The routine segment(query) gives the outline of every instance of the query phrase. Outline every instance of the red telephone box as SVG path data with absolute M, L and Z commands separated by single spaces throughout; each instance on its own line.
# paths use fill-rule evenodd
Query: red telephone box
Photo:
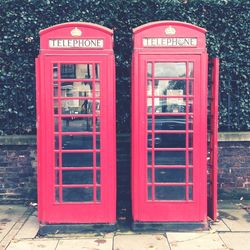
M 135 223 L 156 222 L 183 223 L 190 223 L 194 226 L 206 225 L 207 218 L 207 98 L 208 58 L 205 37 L 206 30 L 190 24 L 172 21 L 160 21 L 146 24 L 134 29 L 134 47 L 132 69 L 132 202 L 133 218 Z M 214 179 L 214 188 L 209 199 L 214 201 L 216 192 L 216 175 L 211 175 Z M 212 205 L 216 206 L 216 202 Z
M 40 222 L 44 224 L 75 223 L 103 223 L 114 224 L 116 220 L 116 175 L 115 98 L 115 69 L 113 49 L 113 31 L 102 26 L 89 23 L 74 22 L 61 24 L 40 31 L 40 53 L 36 61 L 37 89 L 38 177 L 38 217 Z

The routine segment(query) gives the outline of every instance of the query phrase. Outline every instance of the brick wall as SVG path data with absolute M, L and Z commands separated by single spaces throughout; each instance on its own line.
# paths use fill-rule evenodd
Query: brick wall
M 7 203 L 27 203 L 36 201 L 36 142 L 34 136 L 6 136 L 0 138 L 0 204 Z M 239 136 L 240 133 L 235 134 L 220 134 L 219 151 L 219 172 L 218 176 L 219 184 L 219 199 L 239 199 L 242 197 L 245 199 L 250 199 L 250 133 L 246 133 Z M 131 208 L 130 195 L 130 141 L 128 136 L 123 136 L 117 137 L 117 180 L 118 186 L 117 190 L 118 210 L 121 217 L 130 212 Z
M 21 136 L 8 136 L 6 137 L 1 137 L 0 142 L 0 204 L 20 204 L 32 202 L 36 201 L 36 153 L 35 136 L 29 136 L 25 137 Z

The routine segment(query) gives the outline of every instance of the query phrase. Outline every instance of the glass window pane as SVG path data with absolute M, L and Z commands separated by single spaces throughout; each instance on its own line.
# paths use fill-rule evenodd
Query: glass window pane
M 59 172 L 57 169 L 55 172 L 55 184 L 58 185 L 59 185 Z
M 193 134 L 192 133 L 188 135 L 188 147 L 191 148 L 193 147 Z
M 58 114 L 58 110 L 59 112 L 58 107 L 58 100 L 54 100 L 54 114 Z
M 148 191 L 148 200 L 152 200 L 152 187 L 150 186 L 149 185 L 147 189 Z
M 186 103 L 185 98 L 154 98 L 155 113 L 182 113 L 186 112 Z
M 65 171 L 62 171 L 62 184 L 93 184 L 93 171 L 91 170 L 77 171 L 79 170 L 69 170 Z
M 100 187 L 97 187 L 96 190 L 96 199 L 99 203 L 101 200 L 101 192 Z
M 100 184 L 100 170 L 96 170 L 96 183 L 99 184 Z
M 193 200 L 193 186 L 189 186 L 188 191 L 189 196 L 189 200 Z
M 95 97 L 100 97 L 100 83 L 99 82 L 95 82 Z
M 155 133 L 154 138 L 155 138 L 154 142 L 155 146 L 155 148 L 185 148 L 186 146 L 186 134 L 169 134 L 159 133 Z
M 186 95 L 186 81 L 184 80 L 155 80 L 154 93 L 155 96 L 181 96 Z
M 63 202 L 88 202 L 93 201 L 93 188 L 63 188 Z
M 55 188 L 55 200 L 58 204 L 60 201 L 60 197 L 59 188 Z
M 58 83 L 56 82 L 54 82 L 54 88 L 53 95 L 54 97 L 58 97 Z
M 188 123 L 189 130 L 193 130 L 193 116 L 191 116 L 193 115 L 189 116 L 188 120 L 189 124 Z
M 155 116 L 155 130 L 186 130 L 186 118 L 183 114 L 183 116 Z M 150 121 L 150 124 L 149 124 L 151 127 L 151 120 L 148 120 L 148 124 Z
M 155 151 L 155 165 L 186 165 L 186 156 L 185 151 Z
M 59 136 L 55 136 L 55 149 L 58 150 L 59 148 Z
M 172 182 L 179 183 L 185 183 L 186 181 L 186 169 L 184 168 L 158 168 L 156 169 L 155 170 L 155 182 L 158 183 L 174 183 Z
M 62 82 L 61 85 L 61 96 L 64 97 L 92 97 L 92 82 Z
M 92 78 L 92 65 L 90 64 L 61 64 L 61 79 L 88 79 Z
M 152 151 L 148 151 L 147 156 L 147 163 L 148 165 L 152 165 Z
M 152 77 L 152 63 L 147 63 L 147 75 L 148 77 Z
M 147 111 L 148 113 L 152 113 L 152 106 L 153 102 L 152 104 L 152 98 L 147 98 Z
M 75 99 L 77 100 L 62 100 L 61 102 L 62 110 L 62 114 L 92 114 L 92 100 L 79 100 Z
M 58 118 L 54 118 L 54 126 L 55 132 L 56 132 L 60 131 L 57 129 L 59 129 L 58 124 Z
M 93 153 L 87 153 L 83 152 L 79 153 L 73 152 L 71 153 L 62 153 L 62 167 L 92 167 L 93 165 Z
M 100 149 L 100 135 L 96 135 L 96 149 Z
M 100 78 L 100 65 L 99 64 L 95 64 L 95 78 L 98 79 Z
M 96 132 L 100 132 L 100 117 L 96 117 Z
M 98 151 L 96 154 L 96 166 L 99 167 L 100 167 L 100 154 Z
M 152 183 L 152 170 L 153 169 L 149 168 L 147 170 L 147 177 L 148 183 Z
M 148 139 L 147 137 L 148 144 L 148 148 L 152 148 L 152 134 L 148 134 Z
M 71 135 L 65 135 L 67 136 L 62 136 L 62 149 L 70 150 L 85 149 L 93 149 L 93 135 L 83 135 L 79 136 Z
M 147 117 L 147 128 L 148 130 L 152 130 L 152 117 L 153 116 L 149 115 Z
M 189 95 L 193 95 L 193 80 L 189 80 Z
M 194 66 L 193 62 L 189 62 L 188 67 L 189 74 L 188 75 L 189 77 L 193 77 L 194 75 Z
M 185 186 L 156 186 L 155 189 L 155 199 L 158 200 L 185 200 L 186 198 L 186 190 Z
M 188 153 L 189 157 L 188 155 L 189 161 L 189 165 L 191 165 L 192 167 L 193 163 L 193 151 L 189 151 Z
M 65 132 L 77 132 L 92 131 L 92 119 L 91 117 L 87 118 L 71 117 L 69 118 L 62 118 L 62 131 Z
M 189 178 L 188 182 L 191 183 L 193 182 L 193 168 L 189 168 Z
M 58 77 L 58 64 L 53 64 L 53 79 L 57 79 Z
M 157 62 L 159 63 L 155 63 L 155 77 L 186 77 L 186 63 L 182 62 Z
M 152 82 L 153 81 L 149 80 L 147 82 L 147 94 L 148 96 L 152 96 Z
M 55 166 L 56 168 L 59 167 L 59 153 L 55 153 Z

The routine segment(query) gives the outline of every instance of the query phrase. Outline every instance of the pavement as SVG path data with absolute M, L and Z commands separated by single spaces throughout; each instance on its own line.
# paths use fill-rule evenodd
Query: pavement
M 11 250 L 68 250 L 72 248 L 76 250 L 169 250 L 231 250 L 250 250 L 250 208 L 249 203 L 245 204 L 232 202 L 222 204 L 219 209 L 219 217 L 218 221 L 210 223 L 209 230 L 203 231 L 173 232 L 137 233 L 128 230 L 118 230 L 114 232 L 105 234 L 96 234 L 92 233 L 80 234 L 56 234 L 43 237 L 38 236 L 39 224 L 37 220 L 36 208 L 16 205 L 0 205 L 0 250 L 6 249 Z

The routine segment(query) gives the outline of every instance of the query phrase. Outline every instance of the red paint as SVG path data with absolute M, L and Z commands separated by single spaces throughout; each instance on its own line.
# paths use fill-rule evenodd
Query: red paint
M 36 60 L 37 94 L 37 127 L 38 167 L 38 217 L 40 222 L 45 224 L 60 223 L 116 223 L 116 139 L 115 134 L 116 128 L 115 121 L 115 66 L 113 50 L 113 31 L 102 26 L 89 23 L 66 23 L 51 27 L 40 32 L 40 54 Z M 72 40 L 69 44 L 77 43 L 74 39 L 102 40 L 103 46 L 98 48 L 90 47 L 81 48 L 77 47 L 71 48 L 52 48 L 48 46 L 51 39 Z M 72 36 L 71 31 L 76 28 L 81 32 L 81 36 Z M 59 140 L 55 144 L 55 138 Z M 100 96 L 98 89 L 100 85 Z M 58 125 L 54 125 L 57 120 Z
M 134 34 L 134 48 L 132 60 L 132 173 L 132 208 L 134 221 L 141 222 L 199 222 L 206 223 L 207 219 L 207 96 L 208 57 L 205 42 L 205 36 L 206 30 L 190 24 L 171 21 L 160 21 L 143 25 L 133 30 Z M 175 38 L 187 38 L 196 40 L 189 44 Z M 187 109 L 189 101 L 194 103 L 192 111 Z M 189 127 L 187 120 L 193 119 L 193 127 Z M 143 44 L 144 38 L 152 38 L 151 42 L 147 41 Z M 191 69 L 191 62 L 193 66 L 193 75 L 189 73 Z M 193 195 L 189 197 L 189 190 L 193 189 Z M 189 81 L 193 82 L 192 90 L 188 83 Z M 193 153 L 193 162 L 189 161 Z M 146 69 L 152 66 L 152 71 Z M 191 136 L 193 136 L 193 142 L 191 145 Z M 179 41 L 179 47 L 175 42 Z M 155 46 L 144 46 L 150 44 Z M 162 83 L 164 87 L 160 87 Z
M 211 103 L 210 101 L 211 108 L 210 125 L 211 129 L 210 134 L 210 162 L 209 170 L 210 176 L 209 180 L 210 186 L 209 184 L 208 203 L 208 214 L 211 219 L 216 220 L 217 218 L 217 188 L 218 182 L 217 178 L 218 174 L 218 109 L 219 103 L 218 105 L 219 85 L 219 58 L 214 58 L 211 60 L 212 66 L 212 71 L 211 94 Z

